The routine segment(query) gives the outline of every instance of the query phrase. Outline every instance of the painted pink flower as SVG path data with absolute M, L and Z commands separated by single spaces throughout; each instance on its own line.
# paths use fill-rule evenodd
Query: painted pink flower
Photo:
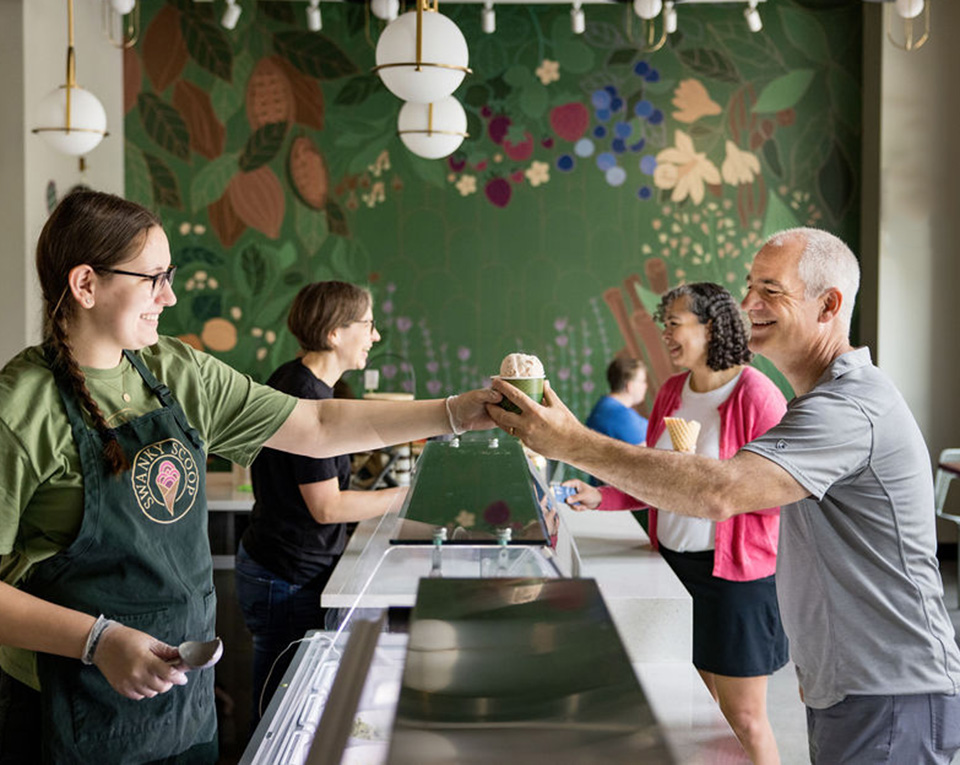
M 438 380 L 432 379 L 426 382 L 427 389 L 431 396 L 436 396 L 440 392 L 442 388 L 442 383 Z
M 408 317 L 402 317 L 397 317 L 397 322 L 396 324 L 397 328 L 401 333 L 405 333 L 409 331 L 413 324 L 412 320 Z
M 431 361 L 426 364 L 427 370 L 432 374 L 436 374 L 439 369 L 439 363 L 436 361 Z
M 557 332 L 562 332 L 566 328 L 568 321 L 567 317 L 562 317 L 556 319 L 553 324 L 554 328 Z
M 391 379 L 395 377 L 397 373 L 397 367 L 392 364 L 386 364 L 380 368 L 383 375 L 386 379 Z
M 401 386 L 405 392 L 414 393 L 414 385 L 412 380 L 404 380 Z
M 469 348 L 462 346 L 457 349 L 457 355 L 460 361 L 465 362 L 470 358 L 471 352 Z
M 396 291 L 396 287 L 395 283 L 388 283 L 386 287 L 388 293 L 392 293 Z
M 558 376 L 561 381 L 565 381 L 568 380 L 571 374 L 571 370 L 565 367 L 558 370 Z
M 392 313 L 394 307 L 392 301 L 388 299 L 383 302 L 380 307 L 381 311 L 386 314 Z
M 561 347 L 566 347 L 569 341 L 568 337 L 565 335 L 558 335 L 555 340 L 556 344 Z
M 580 369 L 582 375 L 586 376 L 590 376 L 593 371 L 592 365 L 588 363 L 584 363 Z
M 588 394 L 593 392 L 595 386 L 592 380 L 587 380 L 582 383 L 582 388 L 584 392 Z

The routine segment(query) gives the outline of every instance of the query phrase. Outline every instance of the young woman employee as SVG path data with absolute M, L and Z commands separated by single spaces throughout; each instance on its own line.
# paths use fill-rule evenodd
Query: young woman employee
M 67 195 L 47 221 L 37 245 L 37 269 L 43 297 L 45 325 L 43 345 L 24 349 L 0 371 L 0 726 L 0 762 L 88 763 L 93 762 L 216 762 L 217 752 L 212 670 L 186 672 L 174 647 L 184 640 L 213 638 L 215 606 L 204 497 L 206 455 L 210 451 L 247 465 L 263 446 L 319 458 L 457 431 L 494 427 L 483 406 L 500 398 L 493 391 L 474 391 L 444 400 L 404 402 L 303 401 L 253 381 L 210 356 L 157 333 L 161 312 L 176 301 L 169 244 L 158 219 L 144 208 L 109 194 L 85 191 Z

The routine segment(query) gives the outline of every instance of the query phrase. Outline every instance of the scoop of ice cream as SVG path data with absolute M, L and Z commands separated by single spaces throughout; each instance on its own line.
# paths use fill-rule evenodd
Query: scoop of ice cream
M 501 363 L 500 372 L 500 376 L 519 378 L 540 377 L 544 377 L 544 368 L 541 362 L 537 356 L 520 353 L 511 353 L 506 356 Z

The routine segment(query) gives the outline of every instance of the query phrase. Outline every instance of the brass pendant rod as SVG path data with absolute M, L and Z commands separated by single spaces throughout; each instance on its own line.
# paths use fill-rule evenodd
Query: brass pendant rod
M 422 32 L 423 8 L 425 0 L 417 0 L 416 35 L 416 71 L 422 71 L 421 67 L 422 55 Z
M 71 101 L 72 89 L 76 87 L 75 68 L 74 31 L 73 0 L 67 0 L 68 6 L 68 41 L 67 64 L 66 99 L 66 109 L 65 122 L 66 132 L 69 136 L 71 125 Z

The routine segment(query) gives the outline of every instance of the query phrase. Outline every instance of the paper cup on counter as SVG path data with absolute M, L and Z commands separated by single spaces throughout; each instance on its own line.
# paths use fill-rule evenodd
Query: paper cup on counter
M 544 382 L 544 377 L 511 377 L 499 376 L 499 378 L 509 383 L 520 390 L 537 403 L 541 403 L 543 398 Z M 504 396 L 499 403 L 502 408 L 512 412 L 519 413 L 523 411 Z

